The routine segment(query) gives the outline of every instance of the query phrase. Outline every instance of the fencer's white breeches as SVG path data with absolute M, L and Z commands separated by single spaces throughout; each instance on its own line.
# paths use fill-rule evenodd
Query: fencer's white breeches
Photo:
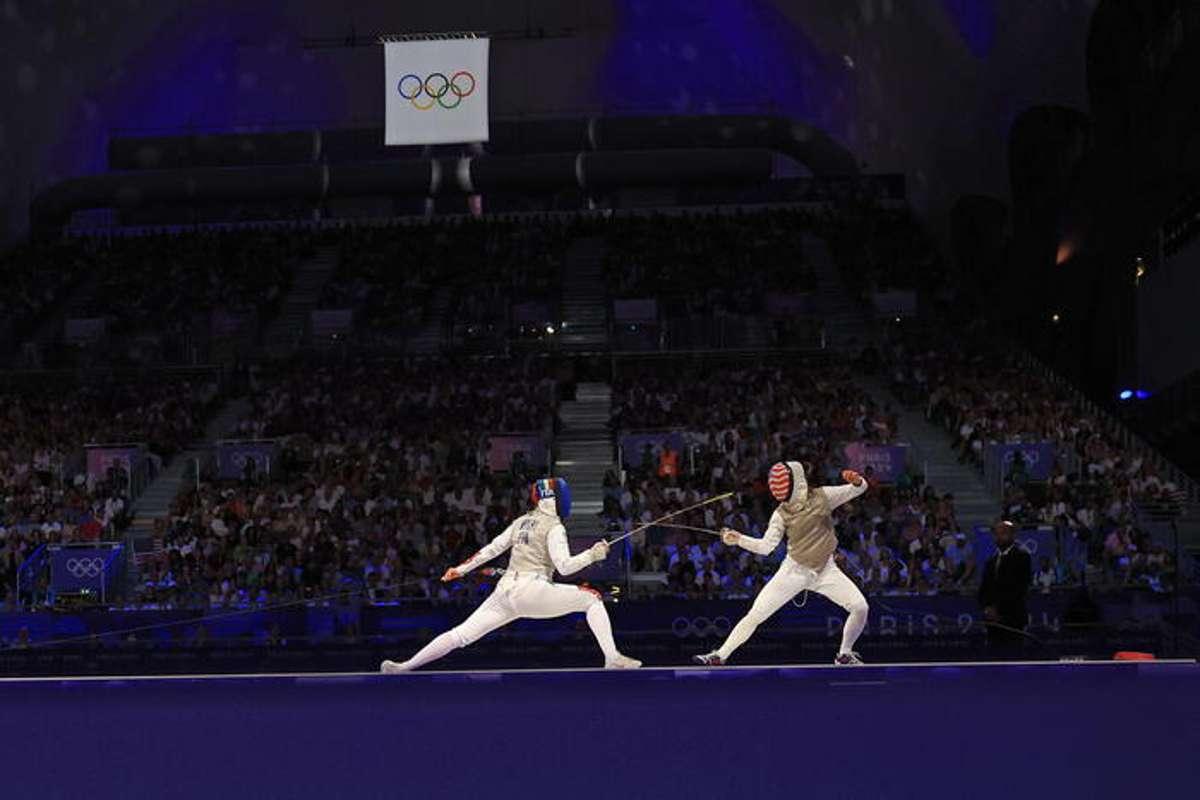
M 465 647 L 493 631 L 519 618 L 552 618 L 575 612 L 586 612 L 588 624 L 607 659 L 613 659 L 618 653 L 613 639 L 611 624 L 599 592 L 569 584 L 559 584 L 532 573 L 518 575 L 510 573 L 503 578 L 489 597 L 462 623 L 437 637 L 404 664 L 405 669 L 414 669 L 442 657 L 456 648 Z
M 820 571 L 800 565 L 791 558 L 785 558 L 777 571 L 756 597 L 748 613 L 737 623 L 724 643 L 717 652 L 724 662 L 752 635 L 757 628 L 797 594 L 805 590 L 820 593 L 849 613 L 844 625 L 840 653 L 850 652 L 865 626 L 868 615 L 868 604 L 861 591 L 839 568 L 831 556 Z

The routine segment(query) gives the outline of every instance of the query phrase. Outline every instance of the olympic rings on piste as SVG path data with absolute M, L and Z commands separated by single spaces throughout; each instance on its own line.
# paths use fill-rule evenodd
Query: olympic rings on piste
M 448 77 L 442 72 L 432 72 L 423 81 L 418 75 L 411 73 L 403 75 L 398 82 L 397 91 L 402 98 L 410 101 L 414 108 L 421 110 L 429 110 L 436 104 L 445 109 L 457 108 L 461 104 L 463 99 L 473 94 L 476 88 L 476 79 L 470 71 L 460 70 Z
M 677 617 L 672 623 L 672 632 L 676 637 L 681 638 L 695 637 L 699 638 L 720 637 L 727 636 L 732 627 L 730 620 L 726 617 L 720 616 L 711 619 L 702 616 L 693 618 Z

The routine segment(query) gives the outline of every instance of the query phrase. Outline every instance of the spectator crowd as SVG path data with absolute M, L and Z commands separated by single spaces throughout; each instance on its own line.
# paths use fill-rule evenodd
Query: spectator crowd
M 210 468 L 198 485 L 188 485 L 154 532 L 159 549 L 141 564 L 139 604 L 163 608 L 248 606 L 362 590 L 365 600 L 473 598 L 487 589 L 487 577 L 445 586 L 437 580 L 446 565 L 464 559 L 527 507 L 527 482 L 543 472 L 556 425 L 557 384 L 543 360 L 357 359 L 335 363 L 300 361 L 251 367 L 248 408 L 227 436 L 274 441 L 271 468 L 223 477 Z M 805 246 L 805 232 L 825 231 L 846 268 L 867 277 L 869 287 L 920 286 L 937 257 L 907 214 L 862 211 L 868 225 L 793 209 L 749 212 L 470 219 L 332 230 L 248 229 L 71 241 L 17 248 L 0 261 L 8 289 L 0 299 L 1 334 L 25 335 L 71 294 L 70 314 L 105 317 L 113 337 L 183 334 L 199 318 L 269 314 L 292 283 L 295 265 L 324 243 L 340 255 L 336 272 L 321 290 L 318 307 L 351 309 L 370 340 L 409 336 L 436 313 L 484 336 L 512 334 L 516 305 L 534 304 L 553 317 L 560 301 L 562 265 L 573 242 L 589 236 L 606 244 L 605 277 L 612 298 L 655 298 L 663 320 L 753 319 L 768 313 L 768 295 L 812 293 L 817 283 Z M 767 560 L 724 546 L 711 532 L 727 526 L 760 537 L 774 507 L 765 482 L 773 461 L 802 460 L 814 485 L 838 482 L 846 443 L 893 445 L 900 435 L 897 411 L 872 399 L 847 367 L 740 358 L 735 361 L 621 361 L 615 368 L 610 426 L 617 443 L 636 431 L 638 445 L 605 480 L 602 525 L 619 532 L 728 491 L 734 496 L 632 537 L 629 555 L 639 592 L 687 597 L 751 597 L 772 574 L 782 549 Z M 982 469 L 991 444 L 1052 442 L 1056 460 L 1047 479 L 1035 479 L 1020 456 L 1003 468 L 1001 514 L 1019 524 L 1051 526 L 1063 547 L 1036 562 L 1039 590 L 1090 579 L 1163 588 L 1173 577 L 1172 556 L 1141 523 L 1143 508 L 1175 502 L 1179 488 L 1068 389 L 972 330 L 953 335 L 904 335 L 889 343 L 882 357 L 897 398 L 922 405 L 929 419 L 945 428 L 962 463 Z M 90 475 L 82 451 L 89 442 L 143 442 L 158 464 L 200 437 L 219 400 L 217 386 L 197 378 L 74 378 L 0 388 L 0 577 L 11 587 L 20 564 L 40 544 L 114 533 L 126 523 L 133 476 L 120 470 Z M 961 529 L 953 498 L 910 469 L 884 483 L 868 471 L 869 493 L 835 512 L 840 564 L 869 593 L 968 592 L 979 568 L 973 532 Z M 519 433 L 542 445 L 511 460 L 490 452 L 492 436 Z
M 362 361 L 332 366 L 304 363 L 268 369 L 254 376 L 250 410 L 231 436 L 275 439 L 280 450 L 270 471 L 226 479 L 213 477 L 178 497 L 170 518 L 160 523 L 161 555 L 144 563 L 143 604 L 163 607 L 234 606 L 328 595 L 362 589 L 366 600 L 380 602 L 401 597 L 473 597 L 481 588 L 475 581 L 446 586 L 437 581 L 447 564 L 463 560 L 527 508 L 527 483 L 538 474 L 539 454 L 501 464 L 489 457 L 489 434 L 523 432 L 548 440 L 554 424 L 555 384 L 535 358 L 516 366 L 490 361 L 458 362 L 422 359 L 390 362 Z
M 147 479 L 155 467 L 203 435 L 204 423 L 217 398 L 217 384 L 193 378 L 140 380 L 111 377 L 82 387 L 71 378 L 53 382 L 42 376 L 30 383 L 12 382 L 0 390 L 0 572 L 6 592 L 14 589 L 18 567 L 40 544 L 111 538 L 127 523 L 131 491 L 139 469 Z M 86 444 L 131 444 L 145 444 L 146 452 L 142 463 L 120 465 L 103 470 L 89 470 L 84 449 Z
M 1169 507 L 1179 499 L 1180 487 L 1157 470 L 1146 454 L 1127 449 L 1116 426 L 1100 416 L 1071 389 L 1054 381 L 1046 372 L 1017 355 L 985 341 L 983 336 L 961 333 L 952 339 L 922 332 L 896 340 L 887 355 L 893 388 L 900 397 L 923 404 L 927 418 L 946 429 L 960 461 L 982 470 L 991 445 L 1051 443 L 1056 458 L 1046 477 L 1033 478 L 1031 467 L 1020 453 L 1000 468 L 1003 498 L 1000 513 L 1017 524 L 1052 526 L 1062 541 L 1076 545 L 1085 554 L 1081 563 L 1047 563 L 1057 583 L 1081 581 L 1139 584 L 1162 588 L 1172 573 L 1171 555 L 1164 542 L 1151 536 L 1140 524 L 1145 509 Z

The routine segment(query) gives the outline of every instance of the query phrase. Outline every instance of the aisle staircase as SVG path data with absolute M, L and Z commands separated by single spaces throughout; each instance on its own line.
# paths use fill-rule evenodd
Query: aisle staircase
M 867 314 L 846 290 L 842 272 L 834 261 L 827 244 L 823 239 L 809 235 L 804 237 L 803 244 L 806 262 L 814 269 L 817 285 L 814 294 L 814 311 L 824 320 L 826 347 L 832 349 L 850 349 L 865 344 L 872 335 L 872 323 Z
M 577 239 L 568 250 L 564 266 L 561 321 L 563 325 L 560 342 L 564 350 L 581 351 L 608 350 L 608 301 L 604 278 L 605 243 L 601 237 Z
M 424 325 L 407 342 L 406 349 L 409 353 L 424 354 L 433 354 L 442 350 L 445 345 L 445 332 L 447 328 L 446 314 L 451 302 L 453 293 L 449 286 L 441 285 L 436 288 L 432 296 Z
M 266 327 L 260 354 L 272 358 L 285 358 L 291 355 L 304 343 L 310 327 L 311 313 L 317 306 L 323 287 L 336 270 L 339 260 L 338 248 L 334 246 L 319 247 L 313 256 L 299 264 L 291 287 L 280 305 L 279 313 Z
M 1000 515 L 1001 501 L 999 495 L 986 487 L 980 471 L 970 464 L 960 463 L 956 454 L 951 448 L 951 439 L 949 433 L 925 419 L 922 407 L 907 408 L 899 404 L 880 379 L 873 377 L 858 377 L 857 382 L 881 407 L 889 404 L 898 408 L 899 426 L 899 441 L 910 445 L 913 466 L 924 473 L 926 482 L 939 494 L 951 493 L 954 497 L 954 505 L 961 530 L 968 532 L 978 525 L 991 525 Z
M 611 387 L 604 383 L 579 383 L 577 389 L 576 400 L 561 403 L 559 413 L 563 428 L 557 438 L 557 454 L 553 473 L 566 479 L 571 487 L 573 508 L 572 515 L 580 520 L 577 530 L 581 533 L 592 532 L 596 526 L 590 524 L 603 507 L 603 480 L 606 472 L 615 468 L 611 438 L 607 427 L 611 409 Z
M 168 516 L 173 502 L 187 481 L 195 481 L 197 464 L 203 465 L 211 456 L 212 445 L 217 441 L 227 437 L 238 421 L 244 418 L 250 409 L 249 399 L 238 398 L 227 402 L 206 427 L 204 440 L 177 454 L 168 462 L 160 473 L 132 504 L 131 513 L 132 522 L 126 533 L 126 539 L 132 546 L 135 563 L 138 556 L 154 552 L 161 544 L 153 539 L 154 521 Z M 132 564 L 128 572 L 131 582 L 139 578 L 136 564 Z

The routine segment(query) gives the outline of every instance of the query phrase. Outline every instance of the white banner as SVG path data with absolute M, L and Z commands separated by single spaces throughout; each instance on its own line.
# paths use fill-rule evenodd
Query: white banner
M 399 145 L 483 142 L 488 141 L 488 38 L 384 43 L 386 96 L 385 145 Z

